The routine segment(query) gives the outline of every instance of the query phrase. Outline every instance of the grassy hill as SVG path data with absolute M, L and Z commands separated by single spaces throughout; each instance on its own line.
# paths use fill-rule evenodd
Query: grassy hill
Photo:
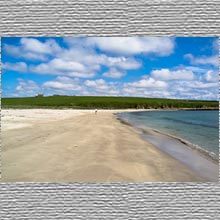
M 108 97 L 76 96 L 51 96 L 47 97 L 36 97 L 14 98 L 1 98 L 2 108 L 62 108 L 85 109 L 98 108 L 105 109 L 109 108 L 110 109 L 115 109 L 138 108 L 146 108 L 144 109 L 153 108 L 218 108 L 219 105 L 217 101 L 188 100 L 176 100 L 172 99 L 152 98 L 123 97 Z

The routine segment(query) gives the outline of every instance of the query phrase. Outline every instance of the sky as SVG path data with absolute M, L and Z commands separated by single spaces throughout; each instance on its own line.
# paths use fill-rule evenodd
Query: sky
M 218 100 L 218 68 L 219 42 L 217 37 L 103 37 L 1 37 L 2 53 L 2 97 L 18 97 L 35 96 L 40 93 L 48 96 L 56 94 L 61 95 L 104 96 L 124 96 L 164 98 L 183 99 Z

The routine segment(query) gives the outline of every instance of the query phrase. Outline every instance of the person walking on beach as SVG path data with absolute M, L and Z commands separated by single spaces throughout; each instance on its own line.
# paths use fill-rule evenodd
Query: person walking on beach
M 97 114 L 98 110 L 96 108 L 95 111 L 95 116 Z

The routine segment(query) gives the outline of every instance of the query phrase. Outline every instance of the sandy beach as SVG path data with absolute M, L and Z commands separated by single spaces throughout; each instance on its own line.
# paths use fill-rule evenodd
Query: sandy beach
M 117 119 L 113 113 L 133 110 L 99 110 L 96 116 L 94 110 L 55 110 L 43 109 L 21 110 L 3 109 L 2 114 L 2 181 L 35 182 L 170 182 L 207 181 L 182 163 L 160 150 L 140 137 L 139 131 L 130 126 L 122 123 Z

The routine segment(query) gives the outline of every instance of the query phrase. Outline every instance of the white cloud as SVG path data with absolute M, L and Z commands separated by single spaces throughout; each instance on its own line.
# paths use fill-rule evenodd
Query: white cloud
M 132 69 L 136 69 L 140 68 L 142 64 L 134 59 L 133 58 L 119 57 L 109 57 L 105 56 L 105 60 L 104 58 L 103 63 L 104 64 L 107 66 L 112 67 L 116 67 L 126 70 Z
M 53 39 L 49 39 L 44 42 L 42 42 L 34 38 L 21 38 L 20 42 L 22 47 L 24 51 L 29 51 L 34 53 L 47 54 L 51 54 L 55 52 L 59 52 L 61 49 L 57 43 Z
M 95 76 L 96 75 L 93 71 L 93 73 L 85 73 L 75 72 L 71 72 L 67 74 L 68 76 L 72 77 L 87 78 L 91 78 Z
M 212 83 L 214 82 L 210 82 L 206 83 L 208 82 L 192 81 L 194 82 L 191 82 L 187 84 L 188 83 L 183 83 L 183 86 L 184 84 L 187 88 L 200 89 L 205 89 L 216 88 L 218 86 L 218 82 Z
M 177 68 L 180 70 L 184 70 L 191 71 L 194 73 L 202 73 L 208 71 L 204 68 L 202 68 L 194 66 L 185 66 L 181 65 Z
M 97 90 L 108 90 L 109 88 L 109 87 L 105 81 L 106 80 L 100 79 L 96 79 L 98 80 L 86 80 L 85 83 L 86 86 L 94 88 Z
M 74 61 L 82 63 L 89 70 L 99 70 L 101 65 L 103 65 L 109 67 L 115 67 L 126 70 L 131 69 L 136 69 L 140 68 L 142 64 L 138 61 L 133 58 L 129 57 L 121 56 L 112 57 L 114 56 L 108 56 L 105 54 L 98 54 L 94 51 L 89 48 L 83 48 L 76 47 L 66 50 L 64 50 L 60 55 L 59 53 L 59 58 L 68 61 Z
M 52 68 L 57 71 L 68 71 L 66 72 L 73 71 L 85 71 L 85 66 L 80 63 L 72 61 L 65 61 L 61 59 L 56 58 L 52 60 L 48 63 L 50 69 Z
M 21 44 L 17 46 L 5 44 L 3 46 L 3 51 L 9 55 L 18 58 L 23 58 L 29 60 L 35 60 L 44 61 L 48 59 L 48 55 L 53 56 L 54 56 L 62 51 L 62 48 L 57 44 L 55 40 L 51 39 L 49 39 L 44 42 L 39 41 L 38 39 L 32 38 L 21 38 L 20 43 Z
M 111 69 L 107 72 L 103 73 L 104 78 L 105 77 L 114 78 L 118 79 L 124 76 L 125 74 L 126 73 L 116 70 L 118 69 L 113 68 Z
M 48 81 L 44 83 L 43 83 L 42 87 L 46 89 L 59 90 L 74 90 L 72 91 L 77 90 L 81 90 L 81 86 L 78 83 L 78 81 L 68 77 L 57 77 L 56 79 L 52 81 Z
M 38 65 L 30 67 L 30 70 L 35 73 L 42 74 L 61 75 L 65 75 L 75 77 L 87 78 L 92 77 L 96 74 L 95 73 L 87 72 L 87 71 L 86 67 L 82 64 L 78 62 L 72 61 L 67 61 L 57 58 L 56 58 L 46 63 L 42 63 Z
M 125 84 L 125 85 L 134 87 L 147 88 L 145 89 L 150 88 L 158 88 L 156 89 L 162 88 L 166 88 L 168 86 L 166 82 L 158 80 L 156 80 L 153 78 L 149 77 L 149 78 L 142 79 L 138 81 L 133 81 L 135 82 Z
M 44 61 L 39 64 L 29 64 L 31 65 L 22 71 L 30 70 L 30 72 L 39 74 L 58 75 L 63 75 L 72 77 L 89 78 L 94 77 L 103 66 L 113 69 L 118 69 L 117 77 L 119 77 L 119 72 L 126 74 L 125 70 L 129 70 L 136 69 L 140 68 L 142 64 L 141 62 L 131 57 L 119 56 L 109 56 L 105 54 L 98 54 L 94 48 L 86 43 L 87 38 L 69 38 L 71 46 L 70 48 L 61 48 L 58 44 L 54 39 L 48 39 L 42 42 L 41 39 L 31 38 L 21 38 L 19 46 L 4 44 L 4 52 L 16 58 L 22 58 L 34 61 Z M 116 77 L 116 71 L 114 71 L 115 75 Z M 110 72 L 113 74 L 113 71 Z M 68 37 L 65 41 L 67 41 Z
M 73 85 L 69 83 L 67 84 L 55 81 L 48 81 L 50 82 L 45 82 L 43 85 L 43 87 L 53 89 L 57 90 L 55 89 L 69 90 L 70 88 L 70 90 L 74 89 L 74 86 Z
M 170 97 L 171 94 L 170 93 L 166 88 L 160 89 L 162 88 L 156 88 L 147 89 L 143 87 L 134 87 L 126 85 L 125 84 L 123 90 L 122 88 L 123 94 L 123 95 L 127 96 L 140 97 L 147 97 L 162 98 L 166 98 Z
M 172 95 L 171 97 L 174 98 L 195 99 L 206 100 L 217 100 L 218 98 L 218 83 L 208 82 L 204 82 L 196 80 L 197 81 L 177 81 L 170 87 L 170 91 Z
M 217 71 L 198 68 L 190 66 L 189 67 L 183 66 L 179 66 L 171 69 L 162 69 L 154 70 L 148 75 L 142 75 L 142 79 L 127 83 L 124 83 L 121 91 L 123 95 L 133 96 L 150 97 L 154 97 L 182 99 L 218 99 L 218 75 Z
M 2 69 L 15 71 L 23 73 L 26 73 L 28 69 L 27 64 L 23 62 L 20 62 L 12 63 L 7 62 L 2 64 Z
M 113 80 L 113 82 L 109 82 L 102 79 L 91 80 L 87 79 L 95 76 L 119 79 L 127 74 L 125 71 L 139 69 L 143 64 L 140 57 L 135 55 L 143 54 L 147 57 L 151 58 L 157 56 L 167 56 L 173 52 L 175 44 L 174 39 L 168 38 L 156 38 L 128 37 L 124 38 L 110 37 L 104 37 L 100 38 L 65 38 L 66 46 L 62 48 L 58 44 L 55 39 L 26 38 L 22 38 L 17 46 L 5 44 L 3 46 L 3 51 L 15 58 L 21 58 L 33 61 L 43 61 L 39 64 L 31 62 L 29 67 L 26 62 L 8 63 L 3 63 L 3 69 L 26 73 L 26 72 L 51 75 L 50 77 L 54 77 L 52 80 L 44 82 L 40 88 L 34 81 L 20 80 L 15 90 L 20 94 L 30 90 L 29 95 L 40 92 L 46 94 L 61 94 L 104 95 L 120 95 L 175 98 L 192 98 L 196 97 L 202 99 L 213 97 L 217 97 L 218 79 L 217 65 L 218 59 L 217 55 L 213 56 L 204 56 L 196 57 L 191 54 L 186 54 L 185 58 L 190 60 L 192 65 L 188 66 L 180 65 L 170 69 L 164 68 L 153 70 L 140 78 L 132 74 L 126 79 L 131 81 L 125 83 L 121 80 Z M 213 65 L 212 68 L 204 65 Z M 216 41 L 212 44 L 216 47 Z M 75 79 L 76 76 L 81 79 Z M 106 70 L 103 74 L 103 69 Z M 142 73 L 139 71 L 138 75 Z
M 59 54 L 59 56 L 53 59 L 46 63 L 42 63 L 38 65 L 32 65 L 30 69 L 32 72 L 40 74 L 46 74 L 65 75 L 84 78 L 88 77 L 92 77 L 96 75 L 97 71 L 101 70 L 101 66 L 104 66 L 112 68 L 119 68 L 123 73 L 123 70 L 136 69 L 140 68 L 141 63 L 132 58 L 120 57 L 109 57 L 103 54 L 95 54 L 94 52 L 90 52 L 83 49 L 76 48 L 74 51 L 74 49 L 66 50 Z
M 20 79 L 19 77 L 18 82 L 18 84 L 15 90 L 20 96 L 34 96 L 40 92 L 41 90 L 41 89 L 37 84 L 37 83 L 32 80 L 28 80 Z
M 181 69 L 179 70 L 171 70 L 167 69 L 163 68 L 165 69 L 153 70 L 150 75 L 156 79 L 168 81 L 171 80 L 192 80 L 194 79 L 194 75 L 192 71 L 190 70 Z
M 124 83 L 122 89 L 121 88 L 122 95 L 126 96 L 141 97 L 167 97 L 170 93 L 166 90 L 168 90 L 168 83 L 163 81 L 157 80 L 154 79 L 154 78 L 147 76 L 146 76 L 141 79 L 140 80 L 127 83 Z
M 7 54 L 13 57 L 18 58 L 23 58 L 29 60 L 34 60 L 43 61 L 47 60 L 47 56 L 44 54 L 39 54 L 26 51 L 24 51 L 21 47 L 17 46 L 10 45 L 6 44 L 4 44 L 3 47 L 3 51 Z
M 15 46 L 7 44 L 3 44 L 3 52 L 7 54 L 12 56 L 19 57 L 23 54 L 20 53 L 20 48 L 17 46 Z
M 186 54 L 185 53 L 184 58 L 189 60 L 191 64 L 199 65 L 197 64 L 206 65 L 212 65 L 217 67 L 219 65 L 218 60 L 218 56 L 217 54 L 212 56 L 205 56 L 195 57 L 191 54 Z
M 120 94 L 120 84 L 112 82 L 108 82 L 108 84 L 105 80 L 101 79 L 96 79 L 98 80 L 86 80 L 84 84 L 85 84 L 87 88 L 84 88 L 84 91 L 87 91 L 87 94 L 91 95 L 104 96 L 115 96 Z
M 206 82 L 207 81 L 214 82 L 218 82 L 219 80 L 218 72 L 216 71 L 211 70 L 207 71 L 207 73 L 205 75 Z
M 87 45 L 91 45 L 97 47 L 103 51 L 105 51 L 117 54 L 126 55 L 131 55 L 143 53 L 149 54 L 153 53 L 159 56 L 167 56 L 171 54 L 173 52 L 175 44 L 173 39 L 166 37 L 91 37 L 86 40 Z

